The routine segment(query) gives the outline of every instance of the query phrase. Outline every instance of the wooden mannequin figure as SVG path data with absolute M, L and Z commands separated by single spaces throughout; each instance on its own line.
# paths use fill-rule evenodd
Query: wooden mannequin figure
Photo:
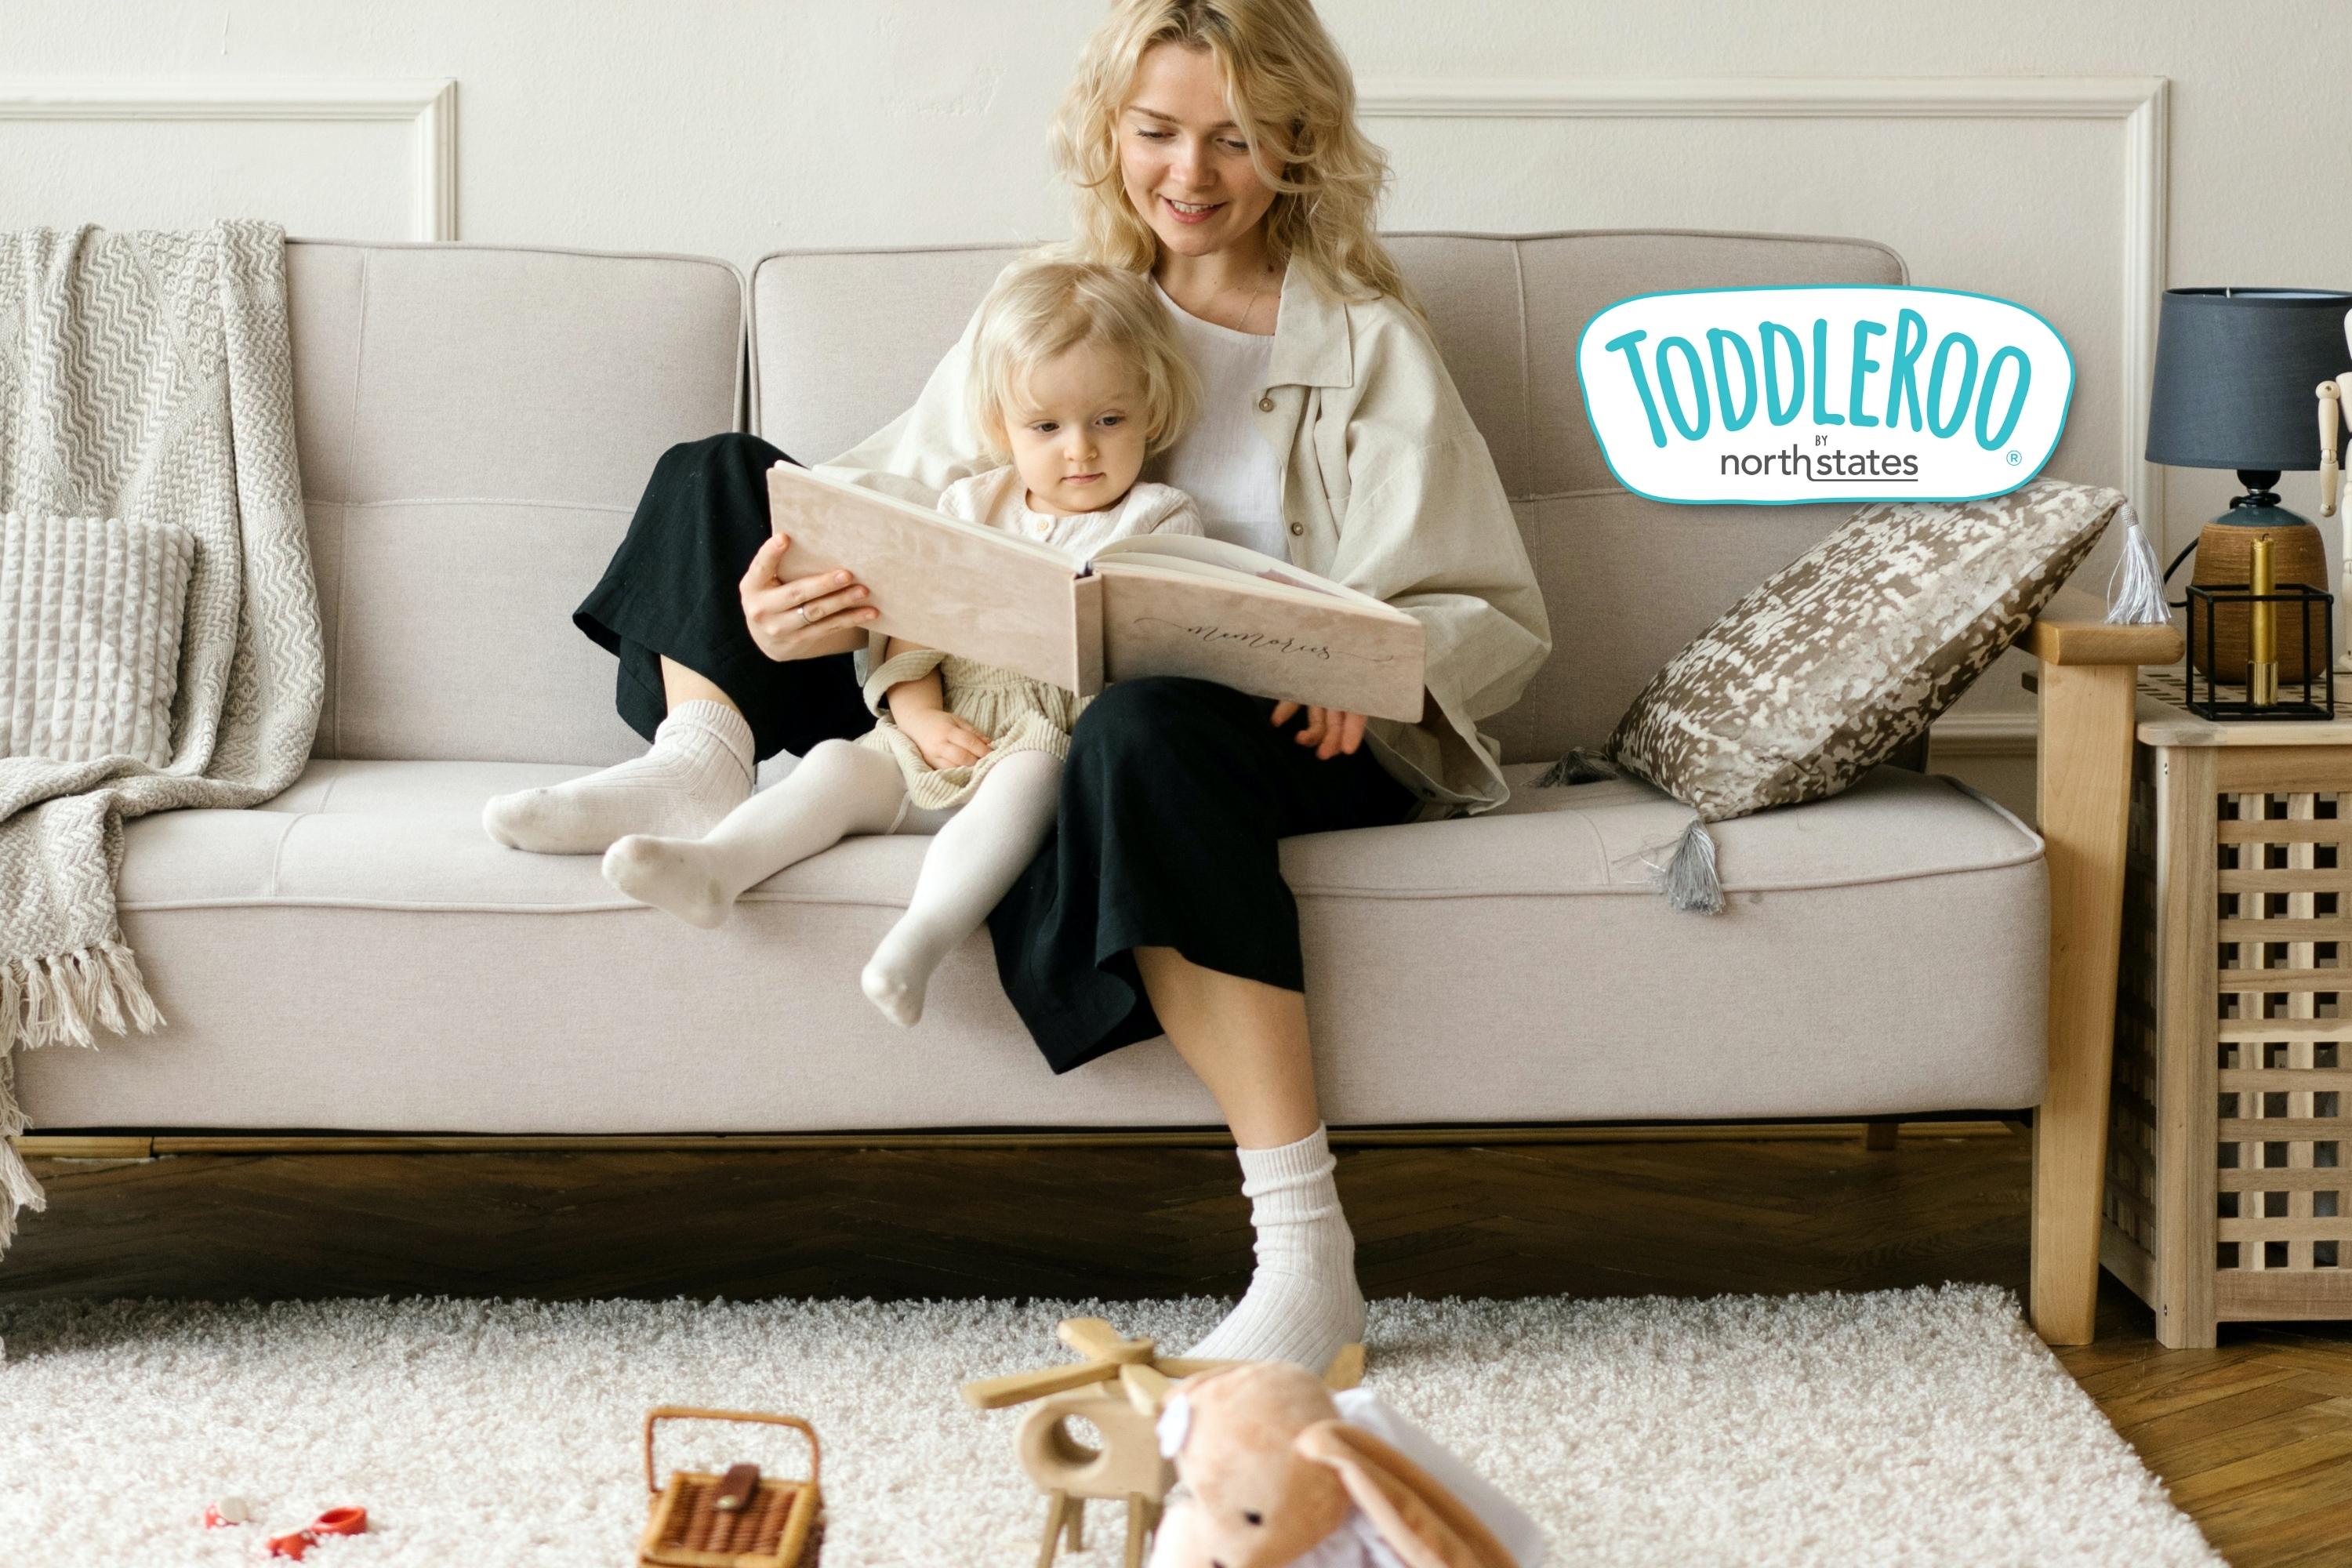
M 2338 506 L 2341 474 L 2338 458 L 2339 435 L 2352 408 L 2352 372 L 2347 372 L 2317 386 L 2320 448 L 2321 515 L 2333 516 Z M 2347 517 L 2340 544 L 2340 590 L 2337 600 L 2347 612 L 2347 630 L 2334 668 L 2339 673 L 2352 673 L 2352 517 Z M 2352 357 L 2352 311 L 2347 311 L 2345 323 L 2347 355 Z

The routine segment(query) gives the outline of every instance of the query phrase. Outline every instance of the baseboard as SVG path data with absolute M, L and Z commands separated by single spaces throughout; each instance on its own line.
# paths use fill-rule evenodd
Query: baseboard
M 892 1150 L 1136 1147 L 1231 1147 L 1231 1134 L 1221 1129 L 1181 1129 L 764 1134 L 515 1135 L 240 1133 L 25 1134 L 16 1142 L 27 1158 L 114 1160 L 190 1155 L 447 1153 L 635 1152 L 696 1151 Z M 1739 1141 L 1852 1141 L 1863 1138 L 1874 1122 L 1852 1121 L 1787 1123 L 1455 1126 L 1332 1129 L 1330 1142 L 1340 1147 L 1421 1147 Z M 1898 1134 L 1913 1140 L 2011 1136 L 2013 1123 L 1989 1120 L 1901 1121 Z

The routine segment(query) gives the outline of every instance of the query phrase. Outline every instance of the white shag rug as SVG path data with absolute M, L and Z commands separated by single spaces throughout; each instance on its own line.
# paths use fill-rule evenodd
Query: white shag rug
M 627 1565 L 647 1513 L 636 1439 L 646 1410 L 659 1403 L 786 1411 L 811 1418 L 825 1442 L 826 1568 L 1031 1563 L 1044 1515 L 1012 1452 L 1018 1412 L 972 1413 L 957 1400 L 960 1381 L 1065 1359 L 1051 1333 L 1059 1317 L 1085 1312 L 1179 1345 L 1212 1325 L 1218 1303 L 526 1302 L 415 1300 L 227 1306 L 152 1302 L 0 1308 L 0 1562 L 91 1567 L 255 1563 L 264 1533 L 296 1529 L 332 1505 L 364 1505 L 373 1531 L 315 1548 L 310 1568 L 465 1563 L 507 1568 Z M 1547 1527 L 1555 1564 L 2155 1567 L 2222 1563 L 1995 1287 L 1958 1285 L 1905 1291 L 1769 1298 L 1386 1301 L 1373 1305 L 1369 1385 L 1479 1468 Z M 664 1471 L 751 1459 L 785 1469 L 793 1434 L 678 1426 L 661 1456 Z M 1121 1526 L 1113 1505 L 1094 1504 L 1079 1568 L 1115 1565 Z M 206 1531 L 194 1522 L 206 1502 L 226 1493 L 252 1500 L 257 1524 Z

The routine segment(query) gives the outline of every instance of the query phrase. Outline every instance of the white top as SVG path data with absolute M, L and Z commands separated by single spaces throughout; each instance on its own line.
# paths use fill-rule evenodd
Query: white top
M 1277 457 L 1257 427 L 1258 403 L 1269 384 L 1275 337 L 1238 331 L 1196 318 L 1176 304 L 1154 280 L 1153 289 L 1171 314 L 1180 343 L 1199 377 L 1202 397 L 1200 417 L 1175 445 L 1145 468 L 1147 473 L 1192 495 L 1198 503 L 1207 535 L 1287 562 L 1291 555 L 1281 505 L 1281 472 Z
M 955 481 L 940 494 L 936 510 L 951 517 L 1004 530 L 1084 556 L 1116 540 L 1155 532 L 1200 535 L 1205 531 L 1192 499 L 1181 490 L 1161 483 L 1139 481 L 1112 507 L 1094 512 L 1062 515 L 1034 510 L 1026 505 L 1026 489 L 1016 467 L 1009 464 Z

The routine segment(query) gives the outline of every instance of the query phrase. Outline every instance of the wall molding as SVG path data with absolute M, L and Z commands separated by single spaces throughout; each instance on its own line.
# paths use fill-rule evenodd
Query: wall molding
M 2160 539 L 2163 531 L 2163 469 L 2143 458 L 2158 310 L 2165 282 L 2168 79 L 2158 77 L 2101 78 L 1967 77 L 1904 79 L 1816 78 L 1561 79 L 1549 79 L 1384 78 L 1359 82 L 1359 111 L 1365 118 L 1463 119 L 2074 119 L 2117 121 L 2124 132 L 2121 176 L 2123 199 L 2117 286 L 2122 314 L 2119 360 L 2122 428 L 2117 472 Z
M 456 80 L 448 79 L 372 79 L 290 78 L 257 80 L 152 79 L 50 80 L 0 78 L 0 121 L 381 121 L 411 126 L 415 173 L 411 238 L 443 242 L 457 238 L 456 159 Z

